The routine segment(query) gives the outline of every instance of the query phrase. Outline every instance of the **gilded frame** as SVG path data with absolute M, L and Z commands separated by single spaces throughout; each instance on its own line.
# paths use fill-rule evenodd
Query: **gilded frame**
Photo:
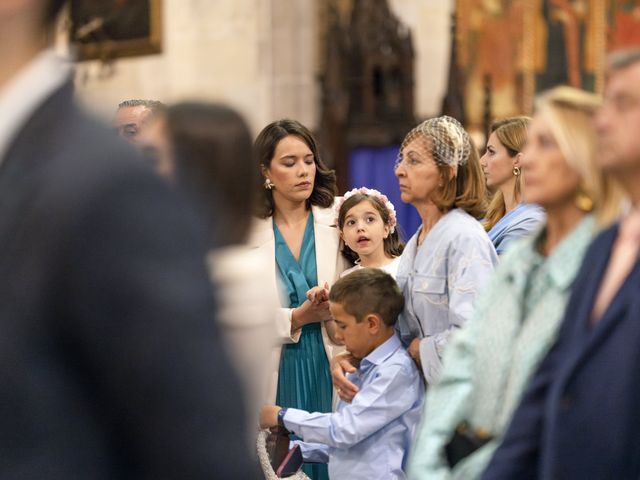
M 75 46 L 78 60 L 110 60 L 118 58 L 160 53 L 162 49 L 162 0 L 86 0 L 82 2 L 73 2 L 70 13 L 71 27 L 71 39 Z M 126 23 L 134 26 L 133 33 L 129 35 Z M 136 33 L 135 28 L 140 29 Z

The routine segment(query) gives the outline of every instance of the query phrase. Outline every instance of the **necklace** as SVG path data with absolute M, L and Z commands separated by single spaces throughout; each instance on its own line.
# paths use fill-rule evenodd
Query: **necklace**
M 417 247 L 420 247 L 423 243 L 425 239 L 429 232 L 430 231 L 424 228 L 423 228 L 419 234 L 417 240 Z

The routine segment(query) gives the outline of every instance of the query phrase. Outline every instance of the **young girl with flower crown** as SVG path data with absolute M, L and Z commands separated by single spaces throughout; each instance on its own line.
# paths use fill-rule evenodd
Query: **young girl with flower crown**
M 344 246 L 342 252 L 345 257 L 357 265 L 343 272 L 342 277 L 358 269 L 367 267 L 380 268 L 395 277 L 400 256 L 404 246 L 399 237 L 396 227 L 397 222 L 395 208 L 385 195 L 376 190 L 363 187 L 348 192 L 335 204 L 336 220 Z
M 395 208 L 385 195 L 376 190 L 364 187 L 347 192 L 334 206 L 336 217 L 335 223 L 339 229 L 341 238 L 344 244 L 342 253 L 345 257 L 356 265 L 340 274 L 344 276 L 361 268 L 378 268 L 384 270 L 395 278 L 400 256 L 404 246 L 399 237 L 396 227 L 397 222 Z M 328 284 L 310 289 L 307 293 L 307 298 L 314 303 L 323 301 L 328 298 Z

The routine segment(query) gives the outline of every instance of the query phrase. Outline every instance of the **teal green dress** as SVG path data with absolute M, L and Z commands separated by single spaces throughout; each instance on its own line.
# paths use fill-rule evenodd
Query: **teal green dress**
M 321 329 L 321 322 L 303 325 L 299 341 L 291 344 L 285 344 L 282 349 L 279 371 L 277 395 L 276 402 L 278 406 L 296 408 L 311 412 L 330 412 L 332 408 L 332 385 L 329 364 L 324 347 Z M 306 292 L 317 284 L 317 272 L 313 215 L 310 214 L 305 230 L 299 260 L 295 259 L 274 221 L 273 226 L 275 237 L 275 252 L 279 278 L 288 295 L 290 308 L 299 307 L 306 299 Z M 323 464 L 306 464 L 303 468 L 304 473 L 314 480 L 328 480 L 327 466 Z

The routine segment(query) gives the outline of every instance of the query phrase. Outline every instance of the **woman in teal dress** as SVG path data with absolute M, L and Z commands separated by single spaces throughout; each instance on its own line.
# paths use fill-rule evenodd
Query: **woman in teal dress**
M 306 299 L 306 292 L 314 286 L 333 283 L 347 266 L 339 252 L 339 235 L 334 223 L 332 210 L 336 189 L 334 172 L 326 167 L 319 156 L 316 143 L 308 129 L 295 120 L 281 120 L 266 126 L 256 139 L 255 148 L 264 180 L 264 203 L 260 206 L 259 215 L 265 221 L 253 236 L 255 246 L 274 258 L 274 282 L 279 284 L 282 298 L 277 323 L 278 335 L 283 343 L 279 351 L 275 400 L 277 405 L 302 409 L 307 411 L 328 412 L 332 410 L 333 391 L 329 368 L 329 359 L 335 352 L 332 345 L 332 323 L 327 301 L 315 306 Z M 328 479 L 326 465 L 306 464 L 302 470 L 314 480 Z

